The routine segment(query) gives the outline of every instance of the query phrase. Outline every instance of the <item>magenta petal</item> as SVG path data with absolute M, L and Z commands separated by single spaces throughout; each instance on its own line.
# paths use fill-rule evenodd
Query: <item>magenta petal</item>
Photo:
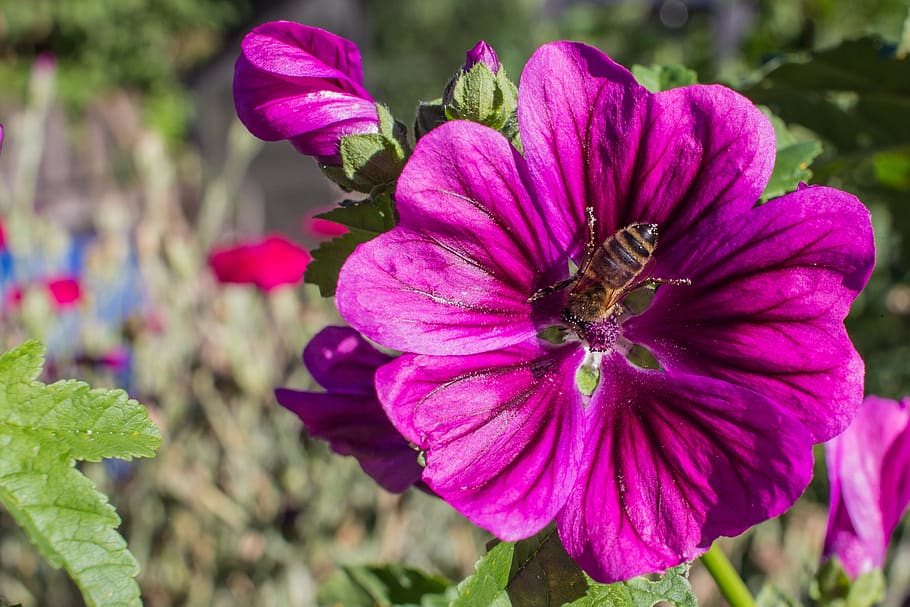
M 581 462 L 583 409 L 581 396 L 574 384 L 575 372 L 585 352 L 575 347 L 552 348 L 529 341 L 508 349 L 471 356 L 438 357 L 405 355 L 377 372 L 377 390 L 394 425 L 427 453 L 423 480 L 448 503 L 477 524 L 505 540 L 512 541 L 528 537 L 546 526 L 560 509 L 572 487 Z
M 588 464 L 558 519 L 559 532 L 568 552 L 593 578 L 601 582 L 612 582 L 651 572 L 657 572 L 693 558 L 705 551 L 719 535 L 736 535 L 752 525 L 783 512 L 800 496 L 812 476 L 812 446 L 808 432 L 781 407 L 759 394 L 718 380 L 637 369 L 617 354 L 603 360 L 601 380 L 590 405 L 583 460 Z
M 524 188 L 524 161 L 503 136 L 490 129 L 470 122 L 458 121 L 444 124 L 422 138 L 399 179 L 396 193 L 400 222 L 397 228 L 357 248 L 344 265 L 339 276 L 336 303 L 343 317 L 365 335 L 383 345 L 403 351 L 432 355 L 469 354 L 506 347 L 537 335 L 528 298 L 537 289 L 553 282 L 566 273 L 566 264 L 549 227 Z
M 584 206 L 592 206 L 597 210 L 599 239 L 633 223 L 652 222 L 660 225 L 662 242 L 668 244 L 687 234 L 703 217 L 720 208 L 736 213 L 749 209 L 758 198 L 770 176 L 775 158 L 774 132 L 769 120 L 746 98 L 725 87 L 695 85 L 651 95 L 636 83 L 630 73 L 596 49 L 579 43 L 558 42 L 542 46 L 531 59 L 523 72 L 519 92 L 519 117 L 523 144 L 535 185 L 543 194 L 554 220 L 566 225 L 562 233 L 574 234 L 574 254 L 585 240 Z
M 280 404 L 298 415 L 311 435 L 328 441 L 332 449 L 339 454 L 354 456 L 365 471 L 387 490 L 397 492 L 404 490 L 419 480 L 422 470 L 417 460 L 417 453 L 394 427 L 383 410 L 376 395 L 374 380 L 377 369 L 392 360 L 391 356 L 379 352 L 355 331 L 347 327 L 330 326 L 319 332 L 305 348 L 303 356 L 306 367 L 317 382 L 327 389 L 326 393 L 306 392 L 280 388 L 274 392 Z
M 845 429 L 862 399 L 864 366 L 846 334 L 843 321 L 854 298 L 867 282 L 875 259 L 869 212 L 851 195 L 828 188 L 810 186 L 735 217 L 719 215 L 674 247 L 658 245 L 655 276 L 691 279 L 691 286 L 662 286 L 649 309 L 624 324 L 625 336 L 650 348 L 665 368 L 718 378 L 756 390 L 790 408 L 820 443 Z
M 379 485 L 391 492 L 401 492 L 418 481 L 422 471 L 417 459 L 418 454 L 390 423 L 374 393 L 368 394 L 315 393 L 279 388 L 275 392 L 278 403 L 298 415 L 311 435 L 327 441 L 335 453 L 354 456 L 367 474 L 376 480 Z
M 831 504 L 824 552 L 825 556 L 838 556 L 847 573 L 854 578 L 872 569 L 883 565 L 890 536 L 910 502 L 910 398 L 899 402 L 872 396 L 866 398 L 851 426 L 843 433 L 826 443 L 826 454 L 831 490 Z
M 348 327 L 330 326 L 325 328 L 312 338 L 304 350 L 303 355 L 304 364 L 315 380 L 325 388 L 332 391 L 354 393 L 368 393 L 374 391 L 374 377 L 377 368 L 391 361 L 394 358 L 381 352 L 371 345 L 356 331 Z
M 268 140 L 289 139 L 299 151 L 319 157 L 328 163 L 337 160 L 339 139 L 346 135 L 378 132 L 378 115 L 372 98 L 362 85 L 362 71 L 359 52 L 353 43 L 321 29 L 290 22 L 272 22 L 256 28 L 243 40 L 243 52 L 235 64 L 234 97 L 238 117 L 255 136 Z

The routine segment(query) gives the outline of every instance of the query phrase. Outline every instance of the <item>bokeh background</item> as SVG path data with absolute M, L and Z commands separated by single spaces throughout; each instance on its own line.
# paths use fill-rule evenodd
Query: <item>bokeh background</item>
M 333 456 L 324 444 L 301 435 L 299 421 L 274 402 L 273 387 L 313 388 L 298 356 L 311 335 L 340 318 L 314 287 L 301 284 L 264 292 L 249 285 L 219 285 L 206 262 L 215 245 L 277 231 L 311 249 L 323 237 L 307 218 L 343 199 L 309 159 L 296 154 L 287 143 L 259 143 L 235 121 L 231 93 L 232 69 L 243 33 L 266 20 L 289 19 L 323 27 L 354 40 L 362 50 L 367 88 L 405 123 L 412 122 L 417 99 L 433 100 L 479 39 L 491 42 L 514 80 L 536 46 L 548 40 L 570 38 L 593 43 L 624 64 L 686 64 L 705 82 L 720 81 L 742 89 L 781 55 L 835 46 L 843 40 L 873 34 L 896 46 L 905 37 L 906 0 L 504 0 L 268 0 L 4 0 L 0 5 L 0 119 L 6 130 L 0 162 L 0 214 L 4 238 L 0 258 L 0 333 L 5 349 L 34 336 L 49 344 L 48 380 L 75 376 L 101 386 L 122 387 L 147 405 L 165 440 L 155 460 L 85 465 L 82 469 L 109 495 L 123 519 L 121 530 L 142 566 L 140 580 L 146 606 L 317 605 L 317 590 L 342 564 L 400 560 L 458 579 L 469 573 L 488 538 L 439 502 L 415 490 L 396 497 L 376 488 L 352 459 Z M 852 147 L 826 140 L 814 181 L 854 191 L 874 210 L 879 256 L 876 274 L 848 320 L 851 333 L 868 364 L 867 391 L 895 399 L 910 392 L 910 139 L 878 148 L 872 140 Z M 818 478 L 792 512 L 724 544 L 755 591 L 766 578 L 782 590 L 803 597 L 819 558 L 826 520 L 827 492 L 820 452 Z M 5 512 L 0 511 L 0 597 L 26 606 L 81 606 L 79 593 L 63 573 L 46 566 Z M 910 532 L 899 528 L 889 559 L 889 605 L 910 604 Z M 697 564 L 691 577 L 703 606 L 719 603 L 713 585 Z

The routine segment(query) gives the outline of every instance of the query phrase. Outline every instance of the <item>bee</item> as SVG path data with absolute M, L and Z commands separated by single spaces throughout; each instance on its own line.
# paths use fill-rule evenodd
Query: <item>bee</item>
M 589 238 L 584 259 L 576 273 L 562 282 L 539 290 L 529 298 L 530 302 L 574 284 L 562 313 L 563 319 L 575 329 L 583 331 L 585 326 L 621 312 L 621 303 L 624 297 L 637 286 L 636 282 L 650 260 L 657 246 L 658 238 L 658 225 L 651 223 L 637 223 L 621 228 L 597 246 L 595 240 L 593 207 L 586 210 L 588 221 Z M 646 278 L 641 284 L 663 284 L 691 285 L 690 279 L 674 279 Z

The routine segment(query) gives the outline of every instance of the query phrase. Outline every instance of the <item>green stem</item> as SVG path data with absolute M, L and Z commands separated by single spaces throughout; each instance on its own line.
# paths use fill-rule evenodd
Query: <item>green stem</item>
M 719 547 L 716 541 L 709 550 L 700 557 L 702 562 L 714 580 L 723 596 L 731 607 L 755 607 L 754 599 L 742 579 Z

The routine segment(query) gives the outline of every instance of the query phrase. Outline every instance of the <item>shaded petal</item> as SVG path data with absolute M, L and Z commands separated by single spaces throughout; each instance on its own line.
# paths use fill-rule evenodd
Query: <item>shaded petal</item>
M 719 535 L 736 535 L 751 526 L 783 512 L 800 496 L 812 476 L 812 441 L 803 427 L 783 408 L 755 392 L 713 379 L 634 368 L 619 354 L 604 358 L 600 382 L 590 405 L 583 460 L 587 464 L 557 521 L 559 532 L 567 551 L 596 581 L 612 582 L 651 572 L 657 572 L 693 558 L 705 551 Z
M 374 377 L 377 368 L 391 361 L 392 357 L 381 352 L 371 345 L 356 331 L 348 327 L 331 326 L 323 329 L 308 343 L 303 353 L 304 364 L 315 380 L 323 387 L 335 393 L 374 394 Z
M 853 196 L 830 188 L 808 187 L 736 217 L 717 215 L 675 247 L 658 245 L 654 276 L 691 279 L 691 286 L 662 286 L 647 311 L 625 322 L 624 336 L 651 349 L 665 368 L 718 378 L 754 389 L 788 407 L 811 432 L 816 443 L 826 440 L 844 430 L 862 399 L 864 365 L 848 338 L 843 322 L 853 300 L 866 283 L 874 264 L 874 247 L 869 212 Z
M 697 85 L 651 94 L 637 84 L 631 74 L 595 48 L 578 43 L 559 42 L 542 46 L 528 63 L 522 75 L 519 93 L 519 118 L 522 140 L 535 187 L 546 194 L 554 220 L 566 225 L 562 232 L 575 235 L 566 245 L 576 256 L 586 239 L 584 206 L 593 206 L 597 212 L 599 241 L 632 223 L 653 222 L 661 227 L 661 239 L 669 244 L 686 235 L 701 220 L 719 208 L 733 214 L 748 210 L 755 203 L 770 177 L 775 157 L 775 139 L 771 123 L 748 99 L 723 86 Z
M 311 435 L 328 441 L 333 451 L 342 455 L 352 455 L 357 459 L 364 471 L 386 490 L 393 492 L 402 492 L 419 480 L 422 470 L 417 460 L 417 453 L 391 424 L 374 393 L 358 394 L 315 393 L 279 388 L 275 392 L 278 403 L 298 415 Z
M 890 536 L 910 502 L 910 399 L 898 402 L 871 396 L 866 398 L 849 429 L 825 444 L 831 492 L 831 504 L 824 552 L 825 556 L 837 555 L 849 575 L 854 578 L 872 569 L 883 565 Z
M 380 369 L 376 377 L 378 394 L 393 422 L 406 437 L 426 451 L 427 464 L 422 478 L 434 491 L 469 519 L 507 541 L 528 537 L 546 526 L 560 509 L 575 481 L 582 447 L 582 398 L 575 386 L 575 372 L 585 353 L 580 347 L 554 348 L 528 342 L 507 349 L 473 356 L 436 357 L 405 355 Z
M 565 258 L 556 245 L 550 229 L 526 191 L 524 161 L 504 137 L 489 128 L 462 120 L 441 125 L 422 138 L 398 181 L 396 196 L 400 220 L 398 227 L 357 248 L 344 265 L 339 276 L 336 303 L 343 317 L 363 334 L 385 346 L 409 352 L 438 355 L 474 353 L 511 346 L 538 333 L 528 298 L 536 289 L 552 283 L 566 272 Z

